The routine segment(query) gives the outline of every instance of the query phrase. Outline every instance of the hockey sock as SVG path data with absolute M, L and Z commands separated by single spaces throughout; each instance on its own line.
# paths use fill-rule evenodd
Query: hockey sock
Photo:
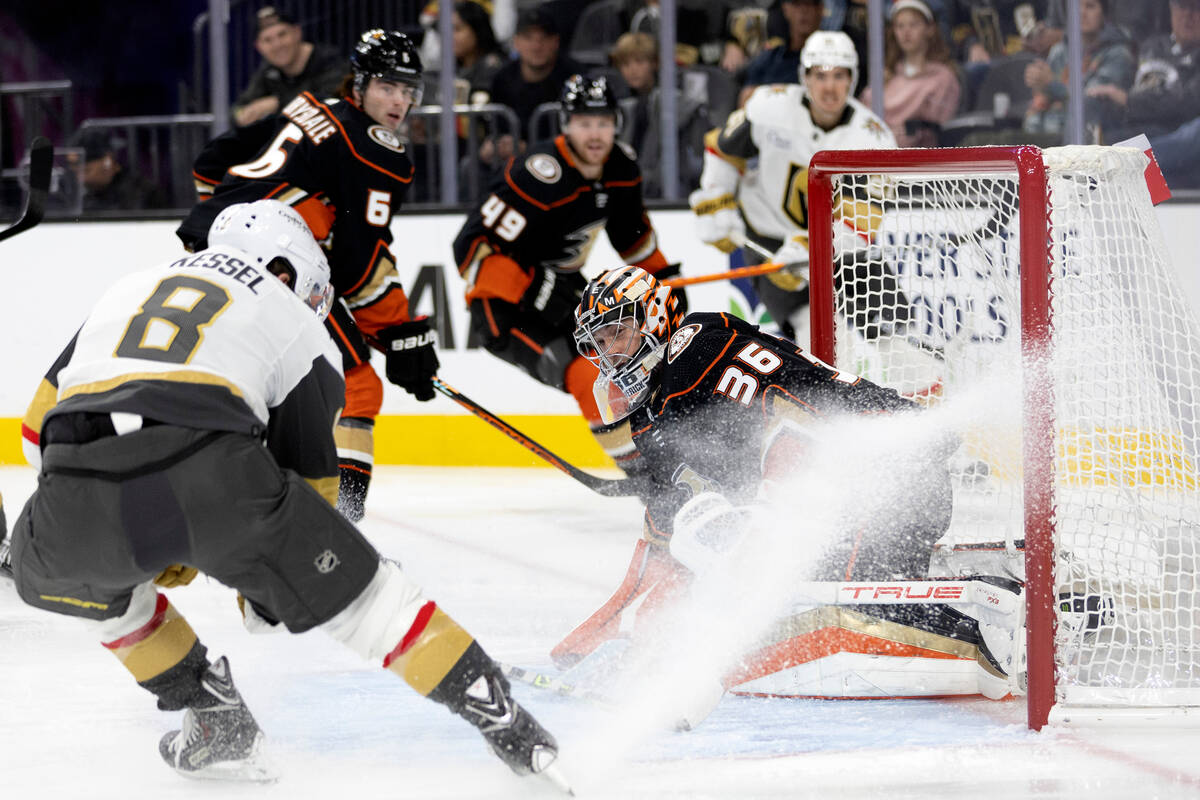
M 158 675 L 150 679 L 138 681 L 139 685 L 156 695 L 158 699 L 158 709 L 166 711 L 175 711 L 186 707 L 203 708 L 215 705 L 220 701 L 202 688 L 201 679 L 209 666 L 206 647 L 197 640 L 182 660 Z
M 205 648 L 199 641 L 190 625 L 165 597 L 146 585 L 135 588 L 129 608 L 120 618 L 102 623 L 101 631 L 107 635 L 101 643 L 116 656 L 139 684 L 159 697 L 159 707 L 166 711 L 182 708 L 201 694 L 199 679 L 208 665 Z M 107 638 L 115 633 L 115 638 Z
M 428 601 L 421 608 L 411 626 L 399 643 L 384 659 L 383 666 L 400 676 L 421 695 L 430 696 L 447 678 L 474 643 L 472 636 L 438 608 L 434 602 Z
M 337 509 L 352 522 L 359 522 L 365 514 L 365 504 L 373 469 L 373 420 L 369 418 L 343 417 L 335 429 L 335 438 L 339 469 L 339 487 Z

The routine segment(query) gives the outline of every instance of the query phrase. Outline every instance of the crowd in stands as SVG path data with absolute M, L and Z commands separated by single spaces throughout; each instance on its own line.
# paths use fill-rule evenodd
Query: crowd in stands
M 649 198 L 662 195 L 661 142 L 658 32 L 661 22 L 658 0 L 458 0 L 452 11 L 456 104 L 501 104 L 515 112 L 517 127 L 491 116 L 469 142 L 460 128 L 460 201 L 472 202 L 509 159 L 527 149 L 533 140 L 556 133 L 553 114 L 538 116 L 540 107 L 555 100 L 565 79 L 573 73 L 606 75 L 621 99 L 625 122 L 620 138 L 638 152 Z M 1053 147 L 1068 138 L 1069 65 L 1065 0 L 889 0 L 885 2 L 883 117 L 902 147 L 1027 143 Z M 1200 50 L 1200 0 L 1079 0 L 1085 143 L 1110 144 L 1147 133 L 1173 188 L 1200 188 Z M 675 61 L 679 182 L 673 193 L 678 198 L 697 185 L 705 132 L 718 125 L 760 85 L 796 82 L 800 49 L 815 30 L 841 30 L 853 39 L 861 59 L 856 96 L 870 107 L 866 0 L 677 0 Z M 346 71 L 346 54 L 322 42 L 319 27 L 270 5 L 259 10 L 253 46 L 262 62 L 232 106 L 232 122 L 243 126 L 277 111 L 302 90 L 332 96 Z M 437 0 L 431 1 L 412 22 L 410 33 L 421 39 L 428 83 L 436 84 L 440 65 Z M 415 160 L 439 158 L 428 124 L 413 135 Z M 439 104 L 439 93 L 426 89 L 425 104 Z M 436 186 L 423 196 L 436 201 Z M 539 119 L 548 129 L 530 128 Z

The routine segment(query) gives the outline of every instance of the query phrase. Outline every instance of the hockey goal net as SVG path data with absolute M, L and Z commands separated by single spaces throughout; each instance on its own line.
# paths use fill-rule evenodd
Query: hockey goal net
M 1025 567 L 1029 725 L 1140 713 L 1179 713 L 1200 704 L 1200 491 L 1200 403 L 1200 331 L 1169 261 L 1144 181 L 1145 156 L 1135 149 L 1094 147 L 1014 148 L 822 152 L 809 169 L 812 351 L 826 361 L 941 408 L 961 431 L 963 443 L 954 459 L 956 499 L 948 546 L 1000 549 Z

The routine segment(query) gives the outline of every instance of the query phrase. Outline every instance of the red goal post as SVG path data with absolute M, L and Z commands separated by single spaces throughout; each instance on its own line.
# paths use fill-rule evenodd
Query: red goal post
M 965 435 L 955 513 L 959 534 L 985 539 L 1003 536 L 1009 552 L 1025 550 L 1029 726 L 1038 730 L 1050 719 L 1073 722 L 1141 708 L 1153 713 L 1200 705 L 1200 597 L 1190 576 L 1200 569 L 1198 406 L 1192 393 L 1200 379 L 1200 336 L 1172 271 L 1141 174 L 1146 157 L 1132 149 L 1075 147 L 1046 150 L 1022 146 L 864 151 L 822 151 L 808 167 L 812 352 L 825 361 L 935 404 L 946 403 L 1003 374 L 1019 387 L 1020 420 L 1009 428 L 974 419 Z

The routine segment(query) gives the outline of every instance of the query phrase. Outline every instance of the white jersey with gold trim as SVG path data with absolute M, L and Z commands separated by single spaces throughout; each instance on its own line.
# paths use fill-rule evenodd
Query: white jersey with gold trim
M 803 87 L 797 84 L 760 86 L 754 91 L 743 108 L 733 112 L 717 135 L 708 139 L 701 182 L 701 189 L 722 189 L 736 193 L 737 201 L 751 233 L 780 240 L 808 229 L 807 174 L 811 158 L 818 150 L 895 148 L 895 137 L 882 121 L 860 102 L 851 98 L 838 125 L 827 132 L 814 124 L 806 101 Z
M 102 296 L 75 338 L 70 356 L 57 375 L 58 402 L 80 407 L 107 405 L 101 398 L 123 395 L 120 406 L 168 423 L 229 430 L 269 426 L 272 411 L 323 361 L 321 371 L 341 377 L 341 359 L 318 317 L 283 283 L 254 262 L 251 256 L 230 247 L 214 247 L 196 254 L 185 255 L 162 267 L 136 273 L 123 277 Z M 201 397 L 206 397 L 208 407 L 200 412 Z

